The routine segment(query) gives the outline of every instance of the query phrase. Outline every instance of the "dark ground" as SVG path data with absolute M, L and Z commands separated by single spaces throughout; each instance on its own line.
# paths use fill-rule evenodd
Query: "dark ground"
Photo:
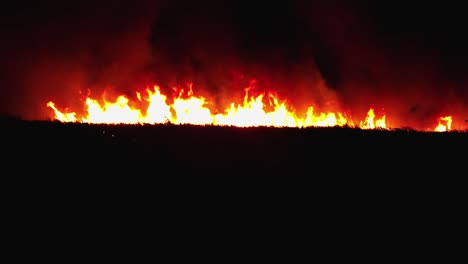
M 49 171 L 51 175 L 55 174 L 84 173 L 81 177 L 116 177 L 124 172 L 131 179 L 146 178 L 203 178 L 209 175 L 215 175 L 219 179 L 264 179 L 270 176 L 280 176 L 284 179 L 315 179 L 358 180 L 362 178 L 379 180 L 379 178 L 395 179 L 432 178 L 428 173 L 435 174 L 442 178 L 462 177 L 466 168 L 466 161 L 464 151 L 468 146 L 468 136 L 466 132 L 431 133 L 399 130 L 395 131 L 365 130 L 349 128 L 310 128 L 306 129 L 272 128 L 199 127 L 195 126 L 155 125 L 108 125 L 64 124 L 59 122 L 6 120 L 2 120 L 5 157 L 15 163 L 20 170 L 32 166 L 42 171 Z
M 43 241 L 44 236 L 55 239 L 51 245 L 63 252 L 81 255 L 73 244 L 85 243 L 101 250 L 103 240 L 107 247 L 127 247 L 130 238 L 132 245 L 147 248 L 151 246 L 141 238 L 163 242 L 163 249 L 177 257 L 182 257 L 176 245 L 183 238 L 193 259 L 200 255 L 200 238 L 209 239 L 209 247 L 225 257 L 242 258 L 242 253 L 226 245 L 240 244 L 253 249 L 279 247 L 304 252 L 313 248 L 332 258 L 371 258 L 369 250 L 380 259 L 399 259 L 408 253 L 419 259 L 439 257 L 445 260 L 454 254 L 439 253 L 442 247 L 450 252 L 461 252 L 461 244 L 455 241 L 465 230 L 465 213 L 467 165 L 465 151 L 468 146 L 467 133 L 426 133 L 399 131 L 365 131 L 341 128 L 293 129 L 174 126 L 119 126 L 72 124 L 4 119 L 2 123 L 2 158 L 3 217 L 12 233 L 9 245 L 28 242 L 32 249 L 48 248 Z M 51 255 L 43 250 L 36 250 L 36 257 Z M 317 246 L 309 245 L 303 241 L 315 241 Z M 430 247 L 438 249 L 433 254 L 427 251 Z M 286 254 L 283 258 L 290 260 L 292 256 Z

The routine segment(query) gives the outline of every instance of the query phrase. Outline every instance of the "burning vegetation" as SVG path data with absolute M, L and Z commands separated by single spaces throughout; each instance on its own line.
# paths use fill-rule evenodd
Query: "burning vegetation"
M 413 16 L 432 13 L 420 11 L 421 5 L 393 4 L 382 9 L 380 5 L 322 1 L 290 1 L 275 3 L 244 1 L 174 1 L 107 1 L 97 4 L 93 1 L 81 1 L 70 3 L 41 3 L 27 8 L 22 3 L 4 19 L 13 29 L 3 33 L 0 85 L 3 89 L 0 106 L 0 115 L 17 116 L 27 120 L 50 119 L 66 122 L 101 124 L 182 124 L 247 127 L 255 126 L 276 127 L 351 127 L 369 130 L 406 128 L 421 131 L 453 131 L 467 129 L 468 52 L 460 34 L 449 35 L 446 27 L 461 27 L 449 32 L 463 32 L 462 23 L 431 19 L 435 16 Z M 92 91 L 79 100 L 77 96 L 80 89 Z M 256 79 L 260 87 L 249 87 L 250 79 Z M 189 82 L 194 84 L 174 89 L 170 88 Z M 433 10 L 438 14 L 443 6 L 438 6 Z M 113 88 L 103 93 L 108 86 Z
M 53 112 L 53 119 L 63 122 L 76 122 L 96 124 L 164 124 L 169 123 L 179 125 L 187 124 L 194 125 L 202 125 L 248 127 L 292 127 L 296 128 L 317 127 L 350 127 L 364 129 L 379 129 L 388 130 L 393 127 L 388 124 L 385 112 L 377 117 L 374 108 L 370 107 L 365 117 L 358 119 L 347 113 L 339 112 L 318 112 L 311 104 L 304 113 L 300 113 L 285 99 L 272 92 L 267 92 L 251 95 L 250 91 L 252 87 L 246 87 L 243 99 L 239 102 L 233 102 L 226 106 L 220 111 L 203 96 L 196 96 L 192 89 L 192 84 L 188 84 L 188 90 L 179 89 L 176 96 L 170 98 L 161 91 L 160 87 L 156 85 L 146 89 L 145 93 L 136 92 L 135 98 L 130 98 L 124 95 L 117 96 L 115 100 L 107 100 L 104 95 L 102 101 L 85 95 L 84 102 L 84 110 L 81 115 L 76 111 L 65 109 L 61 111 L 52 100 L 46 104 Z M 452 116 L 443 116 L 438 118 L 435 128 L 425 129 L 429 131 L 443 132 L 452 130 Z

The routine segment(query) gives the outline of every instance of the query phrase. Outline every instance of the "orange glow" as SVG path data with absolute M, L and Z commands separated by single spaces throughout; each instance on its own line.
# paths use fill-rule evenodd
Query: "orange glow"
M 53 110 L 55 120 L 63 122 L 77 122 L 99 124 L 163 124 L 167 123 L 176 124 L 207 125 L 221 126 L 254 127 L 262 126 L 269 127 L 298 127 L 296 128 L 345 126 L 366 129 L 390 129 L 386 120 L 386 114 L 377 118 L 373 108 L 369 109 L 366 117 L 362 120 L 355 120 L 348 115 L 340 112 L 316 112 L 314 106 L 308 106 L 306 113 L 297 113 L 293 107 L 273 93 L 262 93 L 256 96 L 252 96 L 248 93 L 250 88 L 246 88 L 244 97 L 241 103 L 232 102 L 221 111 L 217 111 L 204 97 L 194 95 L 191 84 L 184 97 L 184 90 L 180 90 L 178 95 L 170 99 L 162 93 L 159 86 L 155 86 L 151 89 L 146 89 L 146 93 L 136 92 L 136 98 L 132 101 L 122 94 L 113 101 L 103 100 L 102 104 L 97 100 L 89 97 L 85 98 L 84 103 L 85 113 L 81 115 L 71 111 L 58 109 L 51 100 L 46 106 Z M 453 117 L 447 116 L 439 118 L 439 125 L 433 130 L 438 131 L 450 131 Z

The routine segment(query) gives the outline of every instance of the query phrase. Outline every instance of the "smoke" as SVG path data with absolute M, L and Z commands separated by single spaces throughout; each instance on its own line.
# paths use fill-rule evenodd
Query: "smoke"
M 354 113 L 362 114 L 370 106 L 382 109 L 390 117 L 390 123 L 399 126 L 413 126 L 424 128 L 432 126 L 436 117 L 452 113 L 462 118 L 468 111 L 465 73 L 468 68 L 466 42 L 462 34 L 463 28 L 461 7 L 401 2 L 397 1 L 359 4 L 355 3 L 319 2 L 312 3 L 304 1 L 301 6 L 301 15 L 309 26 L 314 29 L 324 49 L 316 58 L 316 62 L 323 65 L 320 69 L 325 78 L 331 81 L 331 87 L 335 88 L 343 105 L 352 109 Z M 443 17 L 451 17 L 448 19 L 438 19 Z
M 154 23 L 151 40 L 154 58 L 153 67 L 159 82 L 168 86 L 192 81 L 198 91 L 215 96 L 214 101 L 225 106 L 225 100 L 237 99 L 244 94 L 244 89 L 255 79 L 255 90 L 259 92 L 272 91 L 290 99 L 290 103 L 300 108 L 301 104 L 310 103 L 330 104 L 335 101 L 334 91 L 326 88 L 323 78 L 315 63 L 314 48 L 320 43 L 314 43 L 311 33 L 300 17 L 295 5 L 285 1 L 264 3 L 252 1 L 205 1 L 173 1 L 165 7 Z
M 77 1 L 73 2 L 53 1 L 29 2 L 25 1 L 7 8 L 3 21 L 2 34 L 5 40 L 1 45 L 1 54 L 4 61 L 2 65 L 2 114 L 14 115 L 28 119 L 45 119 L 48 115 L 44 106 L 47 101 L 52 99 L 61 105 L 80 110 L 82 102 L 79 100 L 80 92 L 87 93 L 88 89 L 92 94 L 97 96 L 107 87 L 118 87 L 123 93 L 146 80 L 147 76 L 145 67 L 151 63 L 151 50 L 148 44 L 152 22 L 159 12 L 160 3 L 148 1 Z
M 174 1 L 83 1 L 67 3 L 53 2 L 19 5 L 3 17 L 1 53 L 4 62 L 1 68 L 3 96 L 1 112 L 34 119 L 49 116 L 43 104 L 51 99 L 63 106 L 81 107 L 76 94 L 89 88 L 96 97 L 109 86 L 117 92 L 130 94 L 155 82 L 169 91 L 171 87 L 193 82 L 195 93 L 207 96 L 222 106 L 234 97 L 241 96 L 252 79 L 256 79 L 255 87 L 260 91 L 272 90 L 289 99 L 301 111 L 306 105 L 315 104 L 324 110 L 344 110 L 361 117 L 371 107 L 384 110 L 396 126 L 431 126 L 435 116 L 453 112 L 466 113 L 466 51 L 460 34 L 447 34 L 447 28 L 461 30 L 460 16 L 451 13 L 452 21 L 433 20 L 443 14 L 444 8 L 403 4 L 392 1 L 392 5 L 381 4 L 373 6 L 372 1 L 348 2 L 342 1 L 290 1 L 260 2 L 239 0 L 209 1 Z

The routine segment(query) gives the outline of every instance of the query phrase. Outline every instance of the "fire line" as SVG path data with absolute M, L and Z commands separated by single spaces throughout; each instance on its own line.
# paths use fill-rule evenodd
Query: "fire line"
M 136 93 L 136 103 L 144 103 L 145 107 L 140 107 L 133 105 L 128 97 L 121 95 L 114 101 L 105 101 L 101 104 L 95 99 L 88 97 L 84 99 L 85 114 L 79 115 L 74 111 L 60 110 L 52 100 L 47 103 L 47 107 L 53 110 L 54 119 L 63 122 L 76 122 L 98 124 L 163 124 L 167 123 L 178 124 L 248 127 L 295 127 L 299 128 L 316 127 L 354 127 L 364 129 L 390 129 L 385 115 L 377 117 L 373 108 L 369 109 L 366 117 L 359 121 L 355 120 L 341 112 L 318 112 L 310 105 L 305 113 L 299 114 L 284 100 L 280 99 L 277 95 L 269 92 L 254 96 L 249 95 L 249 88 L 245 89 L 245 93 L 242 103 L 232 103 L 221 112 L 217 113 L 209 108 L 209 104 L 204 97 L 194 95 L 190 84 L 188 90 L 184 95 L 184 90 L 180 90 L 179 95 L 168 102 L 168 97 L 162 93 L 159 86 L 155 86 L 151 89 L 146 89 L 146 94 Z M 431 131 L 442 132 L 451 130 L 453 121 L 452 116 L 443 116 L 438 119 L 438 125 Z

